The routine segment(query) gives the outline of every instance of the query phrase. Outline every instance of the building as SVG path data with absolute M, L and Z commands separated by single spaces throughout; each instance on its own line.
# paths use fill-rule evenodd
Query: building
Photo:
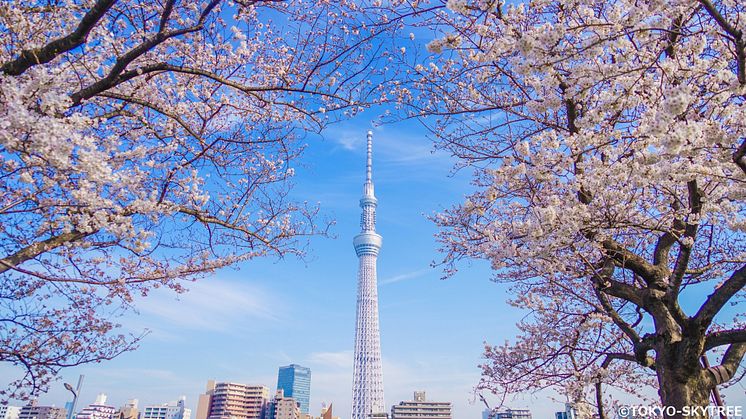
M 97 397 L 94 403 L 87 406 L 77 413 L 76 419 L 112 419 L 116 411 L 115 407 L 106 405 L 107 395 L 101 392 Z
M 212 380 L 207 382 L 206 393 L 199 397 L 197 412 L 197 419 L 264 419 L 265 413 L 269 399 L 269 390 L 266 386 L 224 382 L 216 383 Z
M 295 364 L 290 365 L 279 368 L 278 375 L 277 390 L 283 389 L 284 397 L 291 397 L 297 401 L 300 405 L 301 413 L 305 414 L 309 413 L 310 392 L 311 378 L 311 372 L 310 368 L 305 367 Z
M 268 405 L 266 419 L 302 419 L 302 414 L 300 408 L 300 403 L 293 398 L 285 396 L 282 388 L 278 388 L 275 396 Z
M 482 414 L 483 419 L 532 419 L 532 413 L 527 409 L 514 409 L 507 408 L 499 410 L 485 409 Z M 556 419 L 561 419 L 557 417 Z
M 22 407 L 16 406 L 4 405 L 0 405 L 0 419 L 19 419 L 21 408 Z
M 391 411 L 391 419 L 452 419 L 451 406 L 451 402 L 435 402 L 426 400 L 426 395 L 424 391 L 416 391 L 412 401 L 403 401 L 396 405 L 392 406 Z
M 66 419 L 67 411 L 63 408 L 52 406 L 41 406 L 37 405 L 37 401 L 33 400 L 28 404 L 20 409 L 18 417 L 20 419 Z
M 139 419 L 138 403 L 138 399 L 130 399 L 114 414 L 113 419 Z
M 382 238 L 375 230 L 375 216 L 377 204 L 372 177 L 372 131 L 368 131 L 367 144 L 366 178 L 360 203 L 362 209 L 360 234 L 354 237 L 353 244 L 359 260 L 356 322 L 354 352 L 352 410 L 350 419 L 368 419 L 372 414 L 385 413 L 381 357 L 376 268 L 378 254 L 382 244 Z
M 151 405 L 143 407 L 141 414 L 139 419 L 191 419 L 191 409 L 185 408 L 185 396 L 182 396 L 178 401 L 166 403 L 158 405 Z
M 572 403 L 565 403 L 565 411 L 556 412 L 555 415 L 555 419 L 577 419 L 577 415 L 574 407 Z
M 506 408 L 501 410 L 495 411 L 491 417 L 491 419 L 532 419 L 532 413 L 527 409 L 514 409 Z
M 198 399 L 198 403 L 196 412 L 195 419 L 206 419 L 209 415 L 210 404 L 215 387 L 215 380 L 208 380 L 205 393 L 199 395 Z
M 322 406 L 319 417 L 313 417 L 313 419 L 340 419 L 340 418 L 333 415 L 332 405 L 331 403 L 328 407 L 324 404 L 322 404 Z

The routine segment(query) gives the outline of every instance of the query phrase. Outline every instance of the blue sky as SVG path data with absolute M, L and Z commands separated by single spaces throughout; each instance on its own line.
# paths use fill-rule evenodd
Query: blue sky
M 359 200 L 364 179 L 365 135 L 373 115 L 364 114 L 355 120 L 330 127 L 321 138 L 311 137 L 302 167 L 297 168 L 296 198 L 320 202 L 326 214 L 337 220 L 333 239 L 313 239 L 308 260 L 255 260 L 221 272 L 191 285 L 191 292 L 179 296 L 160 291 L 137 303 L 139 314 L 122 319 L 126 329 L 136 333 L 148 328 L 150 332 L 139 349 L 106 363 L 65 370 L 62 379 L 39 402 L 62 406 L 69 398 L 62 382 L 76 383 L 78 373 L 87 375 L 79 406 L 91 403 L 99 391 L 109 394 L 109 403 L 118 407 L 130 398 L 140 399 L 140 404 L 163 403 L 185 395 L 189 406 L 193 408 L 208 379 L 263 384 L 275 390 L 278 366 L 296 363 L 312 368 L 311 413 L 318 414 L 322 402 L 333 403 L 336 414 L 347 419 L 350 411 L 357 261 L 351 242 L 359 230 Z M 484 406 L 474 400 L 472 389 L 478 380 L 483 342 L 500 343 L 515 336 L 515 323 L 526 313 L 505 304 L 505 288 L 490 281 L 487 263 L 463 264 L 458 275 L 443 282 L 440 269 L 429 266 L 438 256 L 433 235 L 436 227 L 424 217 L 463 199 L 470 189 L 468 171 L 451 174 L 453 160 L 433 150 L 423 131 L 413 123 L 374 127 L 374 179 L 378 201 L 378 231 L 385 238 L 378 265 L 380 318 L 386 405 L 410 399 L 414 390 L 425 390 L 430 400 L 454 402 L 454 419 L 478 419 Z M 549 418 L 563 406 L 546 393 L 508 400 L 508 407 L 529 407 L 537 418 Z M 744 405 L 744 385 L 738 384 L 727 393 L 731 403 Z M 9 370 L 3 364 L 0 375 Z

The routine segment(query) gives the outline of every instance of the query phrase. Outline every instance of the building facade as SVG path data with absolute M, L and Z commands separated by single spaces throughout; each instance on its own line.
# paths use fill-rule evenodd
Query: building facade
M 266 386 L 224 382 L 216 383 L 210 379 L 205 393 L 200 397 L 197 412 L 197 419 L 206 414 L 206 419 L 264 419 L 265 413 L 269 399 L 269 390 Z
M 374 193 L 374 185 L 372 179 L 372 131 L 368 131 L 367 144 L 366 178 L 360 203 L 362 209 L 360 234 L 354 237 L 353 244 L 359 260 L 356 322 L 355 333 L 353 374 L 352 419 L 368 419 L 374 414 L 385 413 L 380 338 L 377 285 L 377 257 L 382 244 L 382 237 L 375 232 L 377 200 Z
M 505 408 L 507 409 L 496 411 L 493 417 L 495 419 L 532 419 L 532 415 L 530 411 L 526 409 L 515 409 Z
M 311 372 L 310 368 L 305 367 L 295 364 L 280 367 L 278 373 L 277 390 L 283 389 L 284 397 L 291 397 L 297 401 L 300 405 L 301 414 L 309 414 L 310 393 L 311 379 Z
M 285 396 L 283 389 L 279 388 L 277 391 L 275 396 L 268 405 L 266 417 L 265 419 L 301 419 L 303 416 L 300 409 L 300 403 L 293 398 Z
M 200 394 L 198 398 L 197 411 L 196 409 L 195 419 L 206 419 L 209 415 L 210 406 L 215 387 L 215 380 L 208 380 L 204 394 Z
M 75 415 L 75 419 L 112 419 L 116 411 L 114 407 L 106 404 L 107 398 L 107 394 L 101 393 L 97 395 L 95 402 L 87 406 Z
M 139 419 L 138 403 L 138 399 L 130 399 L 114 414 L 114 419 Z
M 178 401 L 155 405 L 144 406 L 140 415 L 140 419 L 191 419 L 191 409 L 185 407 L 185 396 L 182 396 Z
M 391 413 L 391 419 L 452 419 L 451 402 L 435 402 L 426 400 L 426 395 L 424 391 L 416 391 L 412 401 L 403 401 L 396 405 L 392 406 Z
M 5 405 L 0 405 L 0 419 L 19 419 L 21 407 L 17 406 Z
M 576 411 L 572 403 L 565 403 L 565 411 L 556 412 L 555 415 L 555 419 L 577 419 L 577 416 Z
M 52 406 L 39 406 L 35 400 L 24 406 L 20 410 L 18 418 L 21 419 L 66 419 L 67 412 L 64 408 Z
M 485 409 L 482 414 L 483 419 L 532 419 L 532 413 L 527 409 L 514 409 L 507 408 L 499 410 Z M 561 418 L 557 417 L 554 419 L 569 419 L 567 418 Z
M 323 403 L 320 412 L 320 416 L 316 417 L 313 417 L 313 419 L 341 419 L 338 417 L 333 415 L 333 405 L 329 404 L 327 407 L 325 403 Z

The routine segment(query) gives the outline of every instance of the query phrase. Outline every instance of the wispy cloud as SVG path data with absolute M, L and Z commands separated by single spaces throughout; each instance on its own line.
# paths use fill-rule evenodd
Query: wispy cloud
M 141 316 L 147 316 L 156 322 L 155 329 L 162 323 L 191 330 L 220 331 L 234 330 L 242 325 L 247 325 L 246 321 L 235 321 L 238 319 L 276 322 L 280 320 L 277 314 L 283 312 L 278 306 L 279 300 L 265 290 L 253 284 L 246 282 L 228 281 L 215 278 L 202 280 L 191 285 L 188 292 L 178 295 L 168 292 L 155 293 L 139 302 L 136 306 Z
M 325 368 L 348 369 L 352 368 L 353 358 L 353 350 L 342 350 L 344 351 L 328 352 L 316 352 L 309 355 L 308 362 Z
M 344 131 L 338 136 L 331 137 L 337 144 L 341 145 L 344 149 L 348 150 L 352 150 L 359 149 L 364 146 L 365 143 L 364 136 L 361 136 L 359 132 Z
M 404 273 L 380 280 L 379 283 L 381 285 L 386 285 L 413 279 L 423 276 L 427 273 L 433 270 L 430 268 L 425 268 L 416 271 Z
M 173 371 L 160 369 L 134 368 L 109 368 L 105 369 L 96 370 L 95 374 L 97 379 L 102 380 L 115 380 L 120 381 L 129 380 L 133 377 L 139 377 L 139 379 L 143 379 L 174 382 L 184 379 Z
M 357 123 L 349 122 L 328 128 L 323 137 L 339 145 L 343 149 L 349 151 L 356 151 L 361 154 L 365 153 L 366 134 L 368 129 L 372 129 L 374 133 L 374 153 L 381 155 L 386 162 L 397 164 L 413 164 L 420 163 L 431 164 L 435 162 L 443 163 L 449 167 L 453 165 L 446 153 L 435 151 L 431 141 L 420 134 L 415 135 L 401 130 L 396 130 L 394 126 L 387 126 L 365 127 Z

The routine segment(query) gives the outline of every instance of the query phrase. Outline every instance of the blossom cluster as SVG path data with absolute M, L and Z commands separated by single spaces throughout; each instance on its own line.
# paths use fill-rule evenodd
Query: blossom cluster
M 1 358 L 27 370 L 3 396 L 11 397 L 44 389 L 61 366 L 107 359 L 133 347 L 137 338 L 114 335 L 114 317 L 130 307 L 137 298 L 160 286 L 184 292 L 184 282 L 253 257 L 290 254 L 303 255 L 305 236 L 324 233 L 329 224 L 317 217 L 317 208 L 289 199 L 290 181 L 304 146 L 296 139 L 299 130 L 317 130 L 347 111 L 365 108 L 370 64 L 378 59 L 362 40 L 389 30 L 386 16 L 359 14 L 368 4 L 355 1 L 321 2 L 313 7 L 297 2 L 211 0 L 206 2 L 107 0 L 83 0 L 35 6 L 22 1 L 4 2 L 0 8 L 0 289 L 15 292 L 0 297 L 0 337 Z
M 433 218 L 439 226 L 446 274 L 454 273 L 461 258 L 490 260 L 497 280 L 511 284 L 517 305 L 534 313 L 533 321 L 519 325 L 525 334 L 511 345 L 487 348 L 483 388 L 510 393 L 575 382 L 586 386 L 598 381 L 596 371 L 613 371 L 618 377 L 628 374 L 622 368 L 599 368 L 609 352 L 632 354 L 644 333 L 644 324 L 665 322 L 635 297 L 649 286 L 673 290 L 672 302 L 689 286 L 704 283 L 717 290 L 720 283 L 741 281 L 737 271 L 746 261 L 745 165 L 733 158 L 746 144 L 746 52 L 738 34 L 746 31 L 746 10 L 742 3 L 730 1 L 661 0 L 612 2 L 592 0 L 511 2 L 451 1 L 436 10 L 421 26 L 439 31 L 427 47 L 432 55 L 411 64 L 406 117 L 428 117 L 437 145 L 459 158 L 460 165 L 474 168 L 476 191 L 461 204 Z M 585 342 L 566 335 L 597 313 L 613 314 L 587 334 L 599 339 Z M 663 310 L 677 317 L 678 303 L 671 303 Z M 680 340 L 683 325 L 665 332 Z M 736 331 L 739 325 L 726 317 L 719 320 Z M 635 325 L 624 333 L 616 324 Z M 744 298 L 742 289 L 730 298 Z M 642 314 L 630 308 L 638 304 Z

